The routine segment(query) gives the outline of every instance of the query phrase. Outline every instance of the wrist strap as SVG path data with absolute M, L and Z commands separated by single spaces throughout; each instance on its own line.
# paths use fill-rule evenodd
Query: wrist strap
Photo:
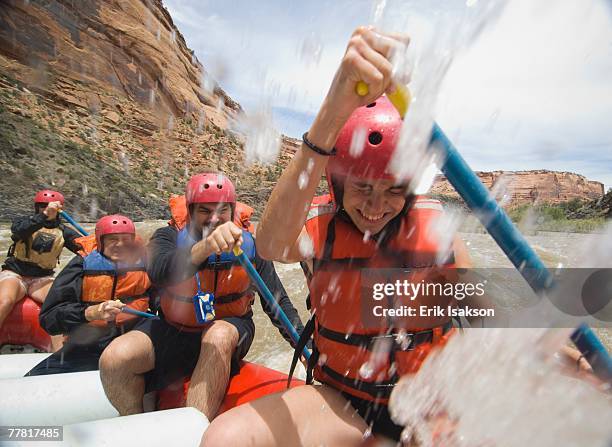
M 336 155 L 337 152 L 335 146 L 331 151 L 327 151 L 315 145 L 307 138 L 308 132 L 305 132 L 302 137 L 302 140 L 305 145 L 310 149 L 318 154 L 322 155 L 323 156 L 331 156 Z

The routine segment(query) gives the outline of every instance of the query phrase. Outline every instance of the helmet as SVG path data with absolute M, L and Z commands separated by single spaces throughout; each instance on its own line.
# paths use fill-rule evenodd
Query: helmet
M 100 250 L 102 246 L 102 236 L 113 234 L 131 234 L 135 235 L 135 227 L 133 222 L 128 217 L 116 214 L 102 217 L 96 224 L 95 231 L 96 241 L 98 249 Z
M 185 193 L 187 209 L 191 204 L 200 203 L 219 203 L 223 202 L 232 204 L 232 209 L 235 207 L 236 197 L 235 189 L 233 184 L 225 175 L 218 173 L 205 173 L 192 176 L 187 184 Z
M 401 117 L 396 109 L 386 96 L 382 96 L 373 103 L 357 108 L 352 114 L 341 130 L 335 145 L 337 153 L 334 157 L 330 157 L 327 168 L 328 181 L 335 176 L 345 176 L 349 174 L 358 177 L 378 179 L 393 179 L 394 177 L 386 170 L 393 154 L 398 141 L 402 123 Z M 363 150 L 357 154 L 351 154 L 351 146 L 354 132 L 364 129 L 366 134 Z
M 63 207 L 64 203 L 64 196 L 60 193 L 56 191 L 50 190 L 41 190 L 36 193 L 34 200 L 35 204 L 41 203 L 45 203 L 47 204 L 51 202 L 58 201 Z

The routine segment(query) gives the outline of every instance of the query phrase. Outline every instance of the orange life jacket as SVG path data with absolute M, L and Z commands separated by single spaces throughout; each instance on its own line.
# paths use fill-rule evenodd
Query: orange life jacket
M 408 276 L 413 283 L 440 277 L 440 269 L 447 273 L 454 265 L 454 259 L 445 260 L 443 267 L 437 266 L 438 244 L 430 238 L 429 229 L 442 212 L 440 202 L 417 197 L 412 207 L 402 219 L 399 231 L 383 249 L 373 239 L 365 240 L 364 235 L 350 222 L 336 215 L 334 205 L 326 201 L 312 208 L 306 223 L 306 229 L 314 245 L 313 272 L 308 284 L 313 314 L 314 347 L 313 358 L 315 379 L 359 398 L 386 404 L 391 391 L 400 375 L 416 372 L 433 347 L 444 345 L 453 331 L 450 318 L 433 318 L 426 322 L 414 317 L 380 317 L 374 326 L 364 324 L 362 298 L 362 269 L 395 268 L 410 269 Z M 449 298 L 438 298 L 448 304 Z
M 216 318 L 221 318 L 231 316 L 242 316 L 251 311 L 251 306 L 254 300 L 254 293 L 248 274 L 233 254 L 225 253 L 221 255 L 211 255 L 202 269 L 197 272 L 204 293 L 211 292 L 214 296 L 214 306 Z M 200 324 L 197 320 L 192 299 L 198 292 L 197 282 L 194 275 L 183 281 L 167 286 L 162 290 L 160 303 L 165 319 L 172 324 L 188 331 L 200 331 L 207 323 Z M 169 204 L 172 218 L 168 223 L 179 231 L 177 238 L 177 247 L 192 246 L 195 242 L 189 234 L 187 224 L 187 211 L 184 196 L 170 198 Z M 255 246 L 252 234 L 245 230 L 243 236 L 244 241 L 241 248 L 253 263 L 255 254 Z M 244 221 L 250 225 L 247 218 L 241 221 L 244 229 Z M 243 216 L 247 217 L 248 209 Z
M 146 272 L 145 264 L 141 261 L 127 265 L 115 264 L 96 250 L 94 245 L 86 243 L 88 249 L 94 247 L 92 251 L 88 253 L 84 250 L 83 271 L 83 279 L 81 297 L 82 302 L 94 304 L 117 299 L 127 304 L 128 307 L 141 311 L 147 311 L 149 307 L 149 298 L 148 293 L 151 283 Z M 132 314 L 120 313 L 115 320 L 115 325 L 122 325 L 140 318 Z M 109 323 L 104 320 L 95 320 L 89 323 L 95 326 L 105 326 Z M 81 243 L 84 249 L 86 247 Z

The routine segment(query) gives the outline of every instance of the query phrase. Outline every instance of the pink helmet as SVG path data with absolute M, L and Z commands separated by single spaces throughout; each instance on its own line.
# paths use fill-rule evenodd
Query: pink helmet
M 37 192 L 34 199 L 34 204 L 43 203 L 49 204 L 48 203 L 57 201 L 61 203 L 62 207 L 64 204 L 64 196 L 60 193 L 56 191 L 50 190 L 42 190 Z
M 358 177 L 378 179 L 394 179 L 392 175 L 387 172 L 387 167 L 391 159 L 398 141 L 402 124 L 402 120 L 398 112 L 386 96 L 382 96 L 372 103 L 358 108 L 351 115 L 340 132 L 335 145 L 337 152 L 335 156 L 330 158 L 327 168 L 327 177 L 352 175 Z M 351 144 L 354 132 L 362 129 L 366 131 L 366 137 L 363 149 L 358 155 L 354 156 L 350 153 Z
M 102 250 L 102 236 L 113 234 L 130 234 L 135 235 L 135 227 L 133 222 L 128 217 L 116 214 L 114 215 L 110 215 L 100 218 L 96 224 L 95 231 L 96 241 L 98 249 Z
M 225 175 L 218 173 L 205 173 L 192 176 L 187 184 L 185 192 L 186 204 L 189 209 L 190 204 L 201 203 L 231 203 L 233 208 L 236 202 L 236 192 L 233 184 Z

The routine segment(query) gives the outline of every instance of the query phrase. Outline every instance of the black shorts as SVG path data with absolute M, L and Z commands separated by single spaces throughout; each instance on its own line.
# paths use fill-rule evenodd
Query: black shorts
M 343 392 L 342 394 L 351 404 L 357 412 L 371 428 L 372 433 L 376 435 L 382 435 L 398 442 L 400 442 L 402 432 L 404 427 L 398 425 L 393 422 L 389 413 L 387 405 L 375 403 L 364 399 L 358 398 L 347 393 Z
M 182 331 L 161 318 L 151 318 L 140 323 L 133 329 L 145 333 L 152 341 L 155 352 L 155 368 L 145 374 L 145 392 L 161 390 L 179 379 L 191 376 L 199 358 L 201 342 L 201 332 L 190 332 Z M 246 356 L 253 340 L 255 328 L 251 313 L 241 317 L 227 317 L 221 319 L 236 327 L 239 337 L 239 341 L 233 356 L 231 368 L 233 375 L 238 371 L 239 361 Z

